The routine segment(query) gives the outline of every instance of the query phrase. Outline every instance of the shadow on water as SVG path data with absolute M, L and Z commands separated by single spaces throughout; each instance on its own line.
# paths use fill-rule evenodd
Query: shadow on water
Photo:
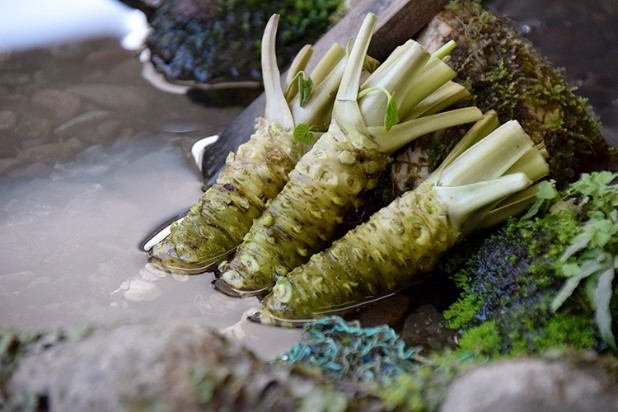
M 137 246 L 142 237 L 160 221 L 193 203 L 201 192 L 200 174 L 190 160 L 189 147 L 199 138 L 219 132 L 240 113 L 241 108 L 209 108 L 193 103 L 186 96 L 159 91 L 141 77 L 138 52 L 125 51 L 115 39 L 104 39 L 29 51 L 0 54 L 0 285 L 0 325 L 30 328 L 47 328 L 86 322 L 107 322 L 127 318 L 187 319 L 196 317 L 231 336 L 239 338 L 267 357 L 287 349 L 298 337 L 298 332 L 275 329 L 248 323 L 242 315 L 255 306 L 256 301 L 231 299 L 214 292 L 210 287 L 211 275 L 188 277 L 171 276 L 150 268 Z M 528 37 L 556 64 L 567 68 L 567 76 L 589 98 L 602 119 L 607 139 L 618 145 L 618 101 L 617 48 L 612 45 L 618 38 L 615 25 L 617 3 L 609 0 L 596 0 L 577 5 L 557 0 L 529 1 L 497 0 L 490 7 L 517 20 Z

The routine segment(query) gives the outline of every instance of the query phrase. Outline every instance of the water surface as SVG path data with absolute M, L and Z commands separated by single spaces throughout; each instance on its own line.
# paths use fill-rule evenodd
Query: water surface
M 146 255 L 137 248 L 143 237 L 163 219 L 194 203 L 201 193 L 200 175 L 188 154 L 191 144 L 198 139 L 219 132 L 240 112 L 241 108 L 207 108 L 191 102 L 186 96 L 159 91 L 143 79 L 137 53 L 122 49 L 116 40 L 108 39 L 3 55 L 0 61 L 0 93 L 3 97 L 0 112 L 0 255 L 0 325 L 39 329 L 91 322 L 108 322 L 128 318 L 154 318 L 162 320 L 200 318 L 206 324 L 242 339 L 264 356 L 272 356 L 288 348 L 298 337 L 298 331 L 281 330 L 250 323 L 242 318 L 245 312 L 257 306 L 257 301 L 229 299 L 210 288 L 211 275 L 187 277 L 168 275 L 146 265 Z

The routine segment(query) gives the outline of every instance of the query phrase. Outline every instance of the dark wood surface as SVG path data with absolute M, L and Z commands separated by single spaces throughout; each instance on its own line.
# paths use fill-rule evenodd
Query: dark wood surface
M 344 46 L 357 32 L 367 13 L 372 12 L 378 16 L 376 27 L 369 49 L 369 54 L 379 60 L 383 60 L 395 47 L 412 37 L 446 4 L 447 0 L 361 0 L 335 25 L 319 40 L 315 43 L 313 57 L 309 65 L 309 70 L 328 49 L 333 43 L 337 42 Z M 263 93 L 239 115 L 220 135 L 220 139 L 213 145 L 209 147 L 204 156 L 202 166 L 202 174 L 207 181 L 213 178 L 224 164 L 226 158 L 229 152 L 236 150 L 238 146 L 248 139 L 254 129 L 255 119 L 263 113 L 265 102 Z

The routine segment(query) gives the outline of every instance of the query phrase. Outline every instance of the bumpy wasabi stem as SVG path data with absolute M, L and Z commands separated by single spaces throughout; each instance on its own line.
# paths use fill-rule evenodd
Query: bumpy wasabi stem
M 288 180 L 287 174 L 294 166 L 296 158 L 300 158 L 303 150 L 300 143 L 294 140 L 290 131 L 285 130 L 278 124 L 259 118 L 257 123 L 256 130 L 247 143 L 240 146 L 235 154 L 231 153 L 226 160 L 226 165 L 214 184 L 204 193 L 182 221 L 171 226 L 170 236 L 155 245 L 149 253 L 151 262 L 169 271 L 189 274 L 205 272 L 224 259 L 240 242 L 251 226 L 253 219 L 257 219 L 266 207 L 266 202 L 275 197 Z
M 434 267 L 441 253 L 455 244 L 458 234 L 449 223 L 447 211 L 429 185 L 424 185 L 402 197 L 373 215 L 368 222 L 357 227 L 338 240 L 327 250 L 314 256 L 304 265 L 297 268 L 278 281 L 271 293 L 263 300 L 260 314 L 261 322 L 273 324 L 286 319 L 312 319 L 334 307 L 358 301 L 393 289 L 407 281 L 411 272 L 418 274 L 427 272 Z
M 426 182 L 413 191 L 408 192 L 372 216 L 368 222 L 357 227 L 338 240 L 326 251 L 315 255 L 304 265 L 299 267 L 277 282 L 272 292 L 263 300 L 260 318 L 263 323 L 278 324 L 285 320 L 312 319 L 339 306 L 344 306 L 403 286 L 414 278 L 430 271 L 435 267 L 442 253 L 450 249 L 456 242 L 459 236 L 458 223 L 452 217 L 453 203 L 446 201 L 443 193 L 439 193 L 433 185 Z M 484 188 L 457 187 L 469 196 L 487 202 L 486 194 L 493 198 L 521 189 L 530 183 L 524 175 L 506 176 L 486 183 Z
M 278 280 L 271 293 L 263 300 L 260 318 L 263 323 L 285 324 L 286 320 L 308 319 L 316 317 L 327 311 L 363 300 L 375 295 L 387 293 L 410 282 L 416 277 L 433 269 L 442 253 L 452 247 L 478 211 L 530 186 L 532 182 L 523 172 L 502 175 L 525 154 L 519 146 L 534 147 L 529 137 L 520 140 L 517 145 L 505 145 L 504 140 L 518 137 L 521 129 L 517 124 L 507 123 L 465 150 L 456 149 L 460 154 L 454 159 L 447 159 L 448 165 L 415 189 L 406 193 L 374 214 L 369 221 L 356 227 L 323 252 L 313 255 L 309 261 Z M 483 135 L 492 119 L 487 116 L 473 132 Z M 482 158 L 488 155 L 500 160 L 502 164 L 488 165 Z M 481 165 L 484 170 L 485 176 L 480 176 L 474 171 Z M 468 135 L 465 144 L 475 141 L 477 136 Z
M 168 271 L 183 273 L 200 273 L 213 268 L 228 256 L 240 242 L 251 226 L 252 222 L 261 215 L 269 201 L 275 197 L 288 180 L 289 172 L 310 146 L 299 141 L 292 136 L 296 121 L 294 114 L 298 112 L 298 103 L 294 98 L 289 104 L 284 96 L 275 54 L 275 33 L 279 16 L 275 15 L 269 21 L 264 35 L 263 48 L 264 86 L 267 100 L 264 118 L 257 118 L 255 134 L 235 152 L 229 155 L 224 168 L 214 184 L 205 192 L 183 220 L 173 225 L 169 236 L 154 246 L 149 253 L 150 261 Z M 320 74 L 321 80 L 309 101 L 310 109 L 306 107 L 300 112 L 302 120 L 309 123 L 320 120 L 331 105 L 343 70 L 334 70 L 330 75 Z M 329 61 L 320 61 L 319 67 L 338 67 L 343 55 L 336 51 L 328 55 Z M 298 62 L 297 69 L 304 63 Z
M 422 134 L 455 124 L 472 122 L 482 118 L 482 113 L 475 108 L 467 108 L 414 120 L 410 123 L 391 127 L 392 133 L 385 131 L 384 112 L 377 117 L 364 110 L 359 96 L 360 78 L 367 49 L 376 18 L 370 14 L 364 21 L 350 54 L 336 98 L 330 128 L 299 162 L 290 174 L 290 180 L 260 218 L 255 222 L 237 250 L 234 258 L 220 267 L 222 281 L 238 291 L 259 291 L 272 287 L 277 276 L 282 276 L 297 266 L 307 261 L 311 255 L 327 247 L 344 216 L 355 206 L 360 192 L 375 186 L 377 177 L 390 160 L 389 155 L 399 147 Z M 399 87 L 402 81 L 397 76 L 407 72 L 396 62 L 389 62 L 389 68 L 381 71 L 384 80 L 374 79 L 373 87 Z M 407 62 L 421 59 L 411 72 L 421 70 L 430 55 L 411 44 L 397 50 L 398 55 Z M 381 124 L 368 128 L 365 119 L 380 120 Z
M 302 182 L 298 184 L 287 184 L 262 215 L 255 223 L 238 248 L 234 259 L 223 265 L 223 280 L 238 290 L 259 290 L 270 287 L 274 282 L 274 275 L 284 275 L 291 269 L 306 261 L 315 251 L 325 248 L 329 243 L 335 228 L 345 214 L 354 205 L 354 200 L 363 189 L 375 186 L 379 172 L 386 166 L 389 160 L 388 156 L 376 151 L 360 150 L 349 144 L 349 137 L 334 122 L 329 130 L 321 137 L 310 152 L 302 158 L 290 174 L 290 182 Z

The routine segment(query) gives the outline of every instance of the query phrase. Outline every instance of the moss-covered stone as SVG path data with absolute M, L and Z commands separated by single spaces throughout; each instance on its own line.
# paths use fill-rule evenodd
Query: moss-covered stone
M 302 46 L 313 42 L 320 37 L 344 9 L 343 0 L 296 1 L 292 0 L 280 0 L 265 2 L 254 0 L 249 1 L 229 0 L 167 0 L 155 11 L 150 23 L 153 29 L 146 42 L 151 51 L 151 60 L 155 67 L 170 79 L 193 80 L 204 83 L 215 83 L 223 81 L 261 81 L 260 50 L 262 34 L 268 18 L 274 13 L 281 13 L 278 50 L 280 67 L 287 65 Z
M 463 332 L 461 341 L 472 348 L 486 346 L 484 333 L 489 331 L 487 324 L 491 323 L 501 338 L 496 353 L 524 354 L 535 353 L 558 347 L 605 350 L 611 345 L 611 339 L 604 337 L 598 322 L 600 302 L 592 294 L 604 266 L 599 263 L 599 273 L 581 281 L 581 287 L 574 286 L 566 301 L 556 310 L 554 301 L 569 277 L 583 272 L 585 266 L 604 258 L 613 261 L 615 254 L 615 221 L 616 186 L 609 184 L 616 174 L 606 173 L 584 174 L 580 180 L 570 185 L 552 199 L 540 200 L 530 214 L 518 220 L 512 220 L 495 233 L 488 237 L 468 261 L 465 267 L 452 276 L 463 292 L 461 296 L 444 314 L 447 325 Z M 609 315 L 618 318 L 618 305 L 615 298 L 606 307 Z M 564 256 L 574 243 L 580 245 L 570 261 Z M 590 230 L 595 225 L 605 228 L 598 233 Z M 617 295 L 618 285 L 613 285 L 613 295 Z M 598 240 L 586 240 L 590 236 L 599 236 Z M 572 266 L 574 274 L 564 272 Z
M 535 142 L 545 144 L 550 155 L 549 162 L 552 176 L 561 185 L 575 180 L 581 172 L 597 166 L 601 159 L 607 159 L 608 147 L 601 133 L 599 121 L 586 100 L 576 94 L 576 89 L 568 85 L 562 70 L 552 66 L 548 60 L 537 51 L 531 43 L 523 38 L 515 28 L 512 22 L 485 9 L 477 1 L 459 0 L 450 3 L 436 19 L 445 21 L 452 30 L 446 38 L 455 40 L 459 46 L 452 52 L 449 63 L 458 73 L 457 81 L 466 86 L 472 95 L 472 102 L 483 111 L 496 110 L 502 122 L 516 118 Z M 435 152 L 440 154 L 443 143 L 438 143 Z

